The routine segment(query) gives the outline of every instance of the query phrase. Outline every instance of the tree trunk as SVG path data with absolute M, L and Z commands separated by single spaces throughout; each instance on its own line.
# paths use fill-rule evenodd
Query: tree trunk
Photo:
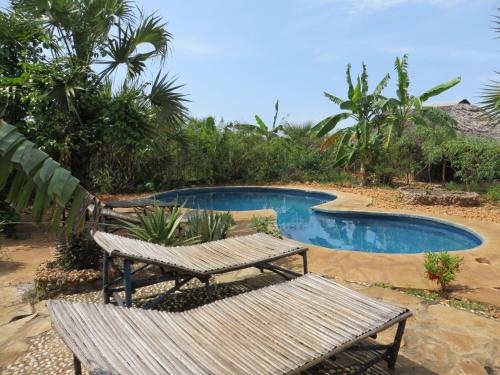
M 360 174 L 362 179 L 361 182 L 361 186 L 366 186 L 368 181 L 367 180 L 366 168 L 365 163 L 363 160 L 360 164 Z
M 444 162 L 442 166 L 442 183 L 444 184 L 446 180 L 446 162 Z
M 428 182 L 431 183 L 431 164 L 429 163 L 427 168 L 428 176 Z

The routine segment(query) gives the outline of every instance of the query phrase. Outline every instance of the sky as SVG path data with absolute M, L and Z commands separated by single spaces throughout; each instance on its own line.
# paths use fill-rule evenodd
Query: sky
M 482 86 L 500 70 L 500 43 L 492 29 L 493 15 L 498 13 L 499 0 L 219 0 L 138 0 L 137 4 L 148 12 L 156 11 L 168 23 L 167 28 L 173 35 L 170 56 L 161 68 L 158 63 L 149 65 L 148 75 L 154 76 L 160 68 L 184 84 L 182 90 L 191 102 L 187 105 L 191 115 L 196 117 L 215 116 L 226 121 L 255 122 L 254 115 L 259 114 L 267 124 L 272 122 L 275 100 L 280 100 L 280 118 L 292 123 L 317 122 L 327 116 L 338 112 L 338 107 L 323 96 L 325 91 L 345 98 L 347 90 L 345 75 L 346 65 L 351 62 L 354 75 L 360 72 L 362 61 L 367 64 L 370 83 L 373 89 L 386 73 L 391 73 L 392 82 L 383 93 L 388 96 L 395 96 L 394 80 L 396 76 L 393 66 L 395 57 L 404 53 L 409 53 L 410 92 L 418 95 L 427 89 L 456 76 L 462 76 L 462 83 L 431 101 L 436 102 L 458 101 L 465 98 L 478 103 Z

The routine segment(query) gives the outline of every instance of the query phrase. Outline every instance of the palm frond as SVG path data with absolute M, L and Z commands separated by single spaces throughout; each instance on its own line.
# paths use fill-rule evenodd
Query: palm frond
M 406 104 L 408 100 L 408 88 L 410 84 L 408 72 L 408 55 L 404 53 L 403 58 L 397 57 L 395 61 L 395 69 L 397 73 L 398 77 L 397 91 L 397 95 L 400 102 Z
M 340 106 L 344 101 L 344 100 L 338 97 L 333 95 L 326 92 L 324 92 L 324 96 L 328 98 L 330 100 L 336 104 Z
M 183 94 L 179 93 L 178 90 L 184 85 L 176 85 L 176 78 L 169 80 L 168 74 L 162 76 L 161 73 L 158 73 L 152 85 L 150 93 L 148 97 L 154 110 L 156 111 L 160 118 L 160 119 L 169 123 L 181 122 L 187 115 L 188 111 L 184 104 L 188 101 Z
M 482 99 L 481 104 L 487 115 L 494 125 L 500 125 L 500 81 L 496 80 L 493 80 L 483 88 Z

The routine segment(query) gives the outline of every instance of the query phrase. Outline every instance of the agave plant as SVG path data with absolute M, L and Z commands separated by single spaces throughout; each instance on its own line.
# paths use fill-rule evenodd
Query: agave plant
M 166 246 L 172 246 L 189 245 L 198 241 L 198 237 L 187 235 L 181 235 L 180 225 L 184 216 L 181 210 L 183 207 L 174 206 L 167 215 L 162 208 L 155 205 L 152 211 L 143 213 L 137 211 L 137 215 L 141 223 L 138 224 L 122 221 L 122 227 L 128 231 L 133 238 Z
M 225 213 L 219 213 L 203 210 L 205 211 L 199 211 L 188 218 L 188 223 L 187 237 L 198 237 L 201 242 L 205 242 L 218 240 L 226 238 L 228 233 L 233 227 L 235 223 L 233 217 L 229 212 Z
M 33 143 L 25 138 L 15 127 L 0 120 L 0 191 L 7 190 L 6 200 L 19 212 L 32 203 L 32 216 L 35 221 L 40 221 L 46 213 L 51 212 L 51 225 L 54 230 L 58 229 L 65 208 L 70 207 L 69 212 L 65 219 L 67 233 L 71 232 L 81 227 L 85 220 L 85 213 L 89 204 L 96 199 L 80 185 L 78 180 L 45 153 L 37 148 Z

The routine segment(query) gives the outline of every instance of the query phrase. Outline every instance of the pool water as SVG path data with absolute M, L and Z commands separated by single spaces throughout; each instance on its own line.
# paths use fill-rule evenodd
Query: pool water
M 459 250 L 469 249 L 478 246 L 482 243 L 481 239 L 470 231 L 440 221 L 411 216 L 352 212 L 322 212 L 313 210 L 312 207 L 336 199 L 332 194 L 291 189 L 261 188 L 206 188 L 202 189 L 188 189 L 158 194 L 155 199 L 186 201 L 185 207 L 223 211 L 244 211 L 266 209 L 276 210 L 278 227 L 286 237 L 303 242 L 334 249 L 383 253 L 418 253 L 426 251 Z

